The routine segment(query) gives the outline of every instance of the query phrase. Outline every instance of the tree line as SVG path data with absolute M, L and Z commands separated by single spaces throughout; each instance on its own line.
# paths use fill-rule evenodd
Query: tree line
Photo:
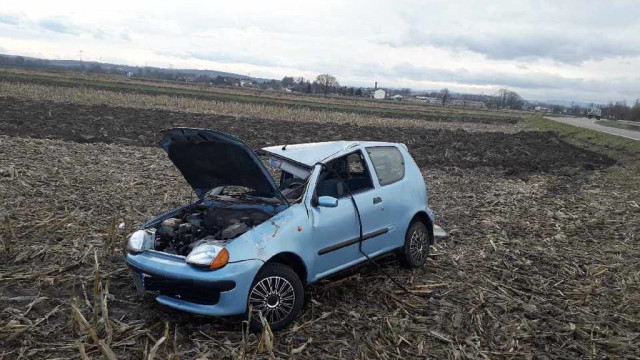
M 637 99 L 632 106 L 627 105 L 626 101 L 622 100 L 623 101 L 610 102 L 605 105 L 601 107 L 602 112 L 602 116 L 611 119 L 617 120 L 621 120 L 640 121 L 640 99 Z

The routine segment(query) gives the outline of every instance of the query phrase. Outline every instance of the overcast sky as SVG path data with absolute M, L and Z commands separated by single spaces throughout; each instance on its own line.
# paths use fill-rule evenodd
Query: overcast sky
M 332 73 L 344 85 L 372 86 L 375 80 L 382 86 L 422 89 L 448 88 L 455 91 L 491 94 L 502 86 L 514 90 L 528 99 L 548 100 L 557 99 L 591 102 L 624 99 L 631 102 L 640 96 L 640 1 L 539 0 L 535 1 L 500 0 L 468 1 L 342 1 L 332 0 L 310 1 L 236 0 L 214 1 L 151 1 L 133 0 L 89 1 L 38 1 L 20 0 L 4 2 L 0 9 L 0 52 L 54 59 L 79 59 L 81 49 L 84 60 L 166 67 L 211 69 L 279 79 L 287 75 L 313 78 L 320 73 Z

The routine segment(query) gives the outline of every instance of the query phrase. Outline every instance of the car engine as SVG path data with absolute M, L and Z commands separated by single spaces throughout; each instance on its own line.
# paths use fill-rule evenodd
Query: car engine
M 237 237 L 254 227 L 269 219 L 271 215 L 256 209 L 233 209 L 198 206 L 174 217 L 166 219 L 156 226 L 155 250 L 184 256 L 188 255 L 200 242 L 213 240 L 227 241 Z

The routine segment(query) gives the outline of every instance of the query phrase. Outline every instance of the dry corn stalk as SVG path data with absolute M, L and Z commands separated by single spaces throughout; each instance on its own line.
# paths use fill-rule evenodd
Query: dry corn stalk
M 73 315 L 78 323 L 84 330 L 99 348 L 104 357 L 108 360 L 115 360 L 117 359 L 115 355 L 109 346 L 103 340 L 99 338 L 96 331 L 86 319 L 82 314 L 78 308 L 73 304 L 71 306 Z
M 111 216 L 109 230 L 106 241 L 105 246 L 105 253 L 108 254 L 113 254 L 115 247 L 117 231 L 116 228 L 116 218 Z
M 100 302 L 101 292 L 101 278 L 99 270 L 99 265 L 98 260 L 97 251 L 94 251 L 95 268 L 94 269 L 94 287 L 93 305 L 92 324 L 95 329 L 98 325 L 98 319 L 100 306 L 101 300 Z
M 153 360 L 155 357 L 161 345 L 167 340 L 169 335 L 168 332 L 168 323 L 165 323 L 165 332 L 164 336 L 159 339 L 158 340 L 154 345 L 149 352 L 147 359 L 148 360 Z M 166 351 L 166 347 L 165 345 L 165 349 Z
M 6 215 L 4 219 L 4 232 L 3 241 L 4 251 L 8 254 L 10 254 L 11 250 L 11 242 L 16 239 L 16 236 L 13 230 L 10 219 L 8 215 Z
M 258 312 L 258 313 L 262 327 L 261 338 L 258 347 L 258 351 L 262 351 L 266 349 L 269 355 L 269 358 L 272 359 L 275 357 L 273 352 L 274 348 L 274 336 L 266 318 L 262 315 L 262 311 Z

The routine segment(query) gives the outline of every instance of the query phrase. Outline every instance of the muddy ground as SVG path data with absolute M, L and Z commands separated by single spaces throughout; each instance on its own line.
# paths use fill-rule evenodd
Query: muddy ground
M 426 267 L 412 271 L 400 270 L 393 257 L 381 261 L 385 268 L 420 297 L 403 294 L 379 271 L 369 265 L 309 288 L 303 313 L 295 325 L 275 335 L 274 356 L 300 358 L 571 358 L 640 357 L 638 235 L 640 231 L 638 189 L 626 189 L 622 181 L 612 182 L 606 176 L 615 160 L 568 144 L 549 133 L 523 132 L 515 134 L 483 133 L 293 123 L 196 115 L 186 113 L 37 102 L 0 98 L 0 210 L 11 222 L 2 233 L 2 240 L 10 239 L 10 251 L 0 254 L 0 359 L 78 358 L 80 343 L 90 358 L 100 358 L 100 349 L 72 318 L 70 304 L 74 304 L 119 359 L 140 359 L 167 333 L 169 338 L 157 348 L 159 359 L 178 354 L 182 359 L 211 358 L 268 357 L 268 351 L 260 351 L 256 334 L 244 338 L 240 319 L 208 319 L 167 309 L 136 293 L 122 259 L 121 242 L 126 233 L 142 221 L 192 199 L 189 189 L 160 149 L 154 147 L 158 129 L 178 125 L 214 128 L 239 136 L 254 146 L 352 138 L 406 142 L 424 172 L 438 222 L 452 233 L 436 245 Z M 94 302 L 94 285 L 101 282 L 107 307 Z M 100 279 L 96 282 L 95 257 Z
M 484 166 L 493 167 L 510 174 L 528 173 L 537 171 L 552 172 L 562 168 L 583 167 L 591 169 L 614 164 L 614 160 L 603 155 L 571 146 L 550 133 L 532 132 L 522 132 L 514 134 L 495 132 L 474 133 L 460 130 L 367 126 L 359 126 L 344 124 L 294 123 L 168 111 L 117 107 L 64 104 L 46 101 L 30 101 L 0 97 L 0 133 L 20 137 L 54 138 L 79 142 L 102 142 L 129 145 L 155 146 L 160 138 L 162 129 L 179 126 L 210 128 L 226 132 L 246 141 L 254 148 L 272 145 L 300 143 L 312 141 L 353 140 L 374 140 L 406 143 L 420 167 L 447 166 L 474 168 Z

